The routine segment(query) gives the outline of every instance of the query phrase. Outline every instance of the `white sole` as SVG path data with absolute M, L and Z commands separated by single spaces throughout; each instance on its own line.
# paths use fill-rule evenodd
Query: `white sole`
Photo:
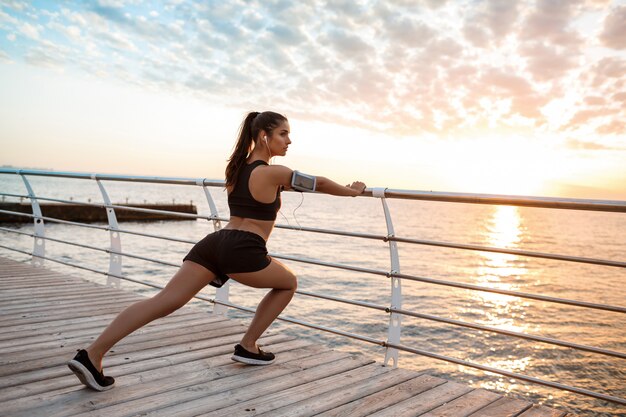
M 108 386 L 102 386 L 97 383 L 91 373 L 84 365 L 77 361 L 72 359 L 67 364 L 68 366 L 73 372 L 80 380 L 83 384 L 95 390 L 100 391 L 105 391 L 113 388 L 115 384 L 112 384 Z
M 268 365 L 274 362 L 275 358 L 270 361 L 266 361 L 255 359 L 248 358 L 240 356 L 234 355 L 230 358 L 234 361 L 252 365 Z

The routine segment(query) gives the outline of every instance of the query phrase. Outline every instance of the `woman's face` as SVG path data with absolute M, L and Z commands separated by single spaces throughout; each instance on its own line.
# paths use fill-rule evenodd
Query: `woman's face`
M 287 151 L 288 146 L 291 142 L 289 137 L 290 129 L 288 121 L 284 121 L 275 128 L 272 132 L 271 136 L 268 136 L 268 145 L 270 149 L 272 156 L 285 156 Z

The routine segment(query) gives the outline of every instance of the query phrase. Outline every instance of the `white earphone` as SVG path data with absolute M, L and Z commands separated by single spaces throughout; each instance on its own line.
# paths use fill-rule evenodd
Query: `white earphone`
M 267 136 L 264 136 L 264 139 L 267 144 Z

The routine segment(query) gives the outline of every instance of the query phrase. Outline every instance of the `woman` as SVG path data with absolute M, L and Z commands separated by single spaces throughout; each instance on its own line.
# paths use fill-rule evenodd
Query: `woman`
M 248 114 L 242 124 L 237 144 L 226 168 L 226 187 L 231 215 L 229 222 L 224 228 L 208 235 L 196 244 L 183 259 L 183 264 L 164 289 L 151 298 L 134 303 L 121 312 L 96 340 L 85 349 L 79 349 L 77 355 L 67 364 L 85 385 L 100 392 L 114 386 L 114 378 L 102 374 L 102 358 L 117 342 L 135 330 L 158 318 L 166 316 L 183 306 L 208 283 L 219 288 L 229 277 L 252 288 L 272 288 L 258 306 L 252 322 L 234 352 L 232 359 L 246 364 L 265 365 L 273 362 L 274 354 L 260 350 L 256 343 L 259 338 L 291 300 L 297 286 L 296 276 L 288 267 L 267 255 L 266 242 L 273 228 L 281 202 L 280 194 L 283 189 L 290 189 L 293 171 L 285 166 L 268 164 L 271 157 L 285 155 L 291 140 L 288 120 L 282 115 L 272 112 L 253 112 Z M 363 193 L 366 185 L 358 181 L 344 187 L 324 177 L 316 177 L 316 191 L 339 196 L 356 196 Z

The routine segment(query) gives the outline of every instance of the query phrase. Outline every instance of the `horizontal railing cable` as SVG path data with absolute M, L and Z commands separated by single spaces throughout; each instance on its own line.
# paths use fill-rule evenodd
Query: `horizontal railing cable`
M 484 287 L 477 285 L 463 283 L 422 277 L 399 273 L 388 273 L 391 276 L 416 281 L 473 290 L 495 293 L 517 297 L 537 300 L 542 301 L 562 304 L 621 313 L 626 313 L 626 307 L 617 306 L 573 300 L 554 297 L 514 291 Z
M 0 213 L 10 214 L 18 216 L 26 217 L 35 218 L 35 217 L 40 218 L 46 221 L 49 221 L 57 223 L 89 228 L 103 230 L 111 230 L 108 226 L 101 226 L 71 221 L 65 220 L 44 216 L 38 217 L 32 214 L 28 213 L 23 213 L 11 211 L 4 210 L 0 210 Z
M 372 338 L 366 336 L 328 327 L 283 316 L 277 316 L 278 320 L 284 321 L 320 330 L 347 337 L 364 341 L 382 346 L 385 346 L 385 341 Z M 215 299 L 214 303 L 226 306 L 254 314 L 257 310 L 250 308 Z
M 270 255 L 283 259 L 312 264 L 378 275 L 383 275 L 389 277 L 396 277 L 421 282 L 472 290 L 495 293 L 517 297 L 557 303 L 622 313 L 626 313 L 626 307 L 608 305 L 560 298 L 540 295 L 485 287 L 466 283 L 421 277 L 405 274 L 341 264 L 337 264 L 308 258 L 302 258 L 286 255 L 275 254 L 271 253 Z
M 550 387 L 568 391 L 620 404 L 626 405 L 626 399 L 621 398 L 584 389 L 570 386 L 520 374 L 499 369 L 451 357 L 430 352 L 420 349 L 413 348 L 399 344 L 385 343 L 386 346 L 400 350 L 420 355 L 453 363 L 464 366 L 470 367 L 520 380 L 534 383 Z
M 547 253 L 514 249 L 506 248 L 487 247 L 478 245 L 462 244 L 445 242 L 431 241 L 392 236 L 386 240 L 398 242 L 451 248 L 487 252 L 500 253 L 537 258 L 541 258 L 555 260 L 582 263 L 616 267 L 626 268 L 626 262 L 611 260 L 599 259 Z
M 432 321 L 440 322 L 468 328 L 491 332 L 524 339 L 586 351 L 598 354 L 626 359 L 626 353 L 585 345 L 569 342 L 557 339 L 506 330 L 490 326 L 483 325 L 456 320 L 433 315 L 412 312 L 407 310 L 370 303 L 310 292 L 299 290 L 295 292 L 299 294 L 319 298 L 342 303 L 354 305 L 391 313 L 396 313 Z
M 92 228 L 105 231 L 117 232 L 122 233 L 153 238 L 184 243 L 195 244 L 197 240 L 182 239 L 168 236 L 158 235 L 124 229 L 114 229 L 108 226 L 100 226 L 83 223 L 69 221 L 45 216 L 40 216 L 43 220 L 55 223 L 66 224 L 74 226 Z M 15 212 L 8 212 L 16 215 L 34 218 L 35 216 L 31 214 Z M 8 211 L 0 210 L 0 213 L 5 213 Z
M 87 245 L 75 242 L 67 241 L 54 238 L 46 236 L 44 237 L 37 236 L 33 234 L 28 233 L 4 228 L 0 226 L 0 230 L 29 236 L 69 245 L 103 252 L 126 257 L 148 261 L 159 264 L 174 267 L 180 267 L 180 264 L 177 264 L 143 256 L 124 252 L 119 252 L 104 248 Z

